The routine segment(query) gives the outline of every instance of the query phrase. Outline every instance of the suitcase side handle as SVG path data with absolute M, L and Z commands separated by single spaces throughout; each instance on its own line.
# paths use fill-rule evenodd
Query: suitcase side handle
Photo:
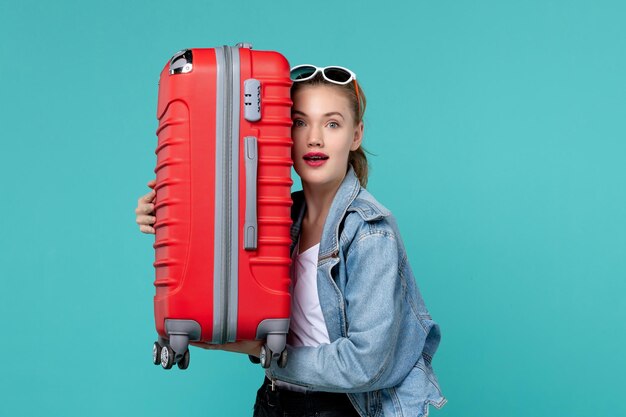
M 245 165 L 246 197 L 245 213 L 244 236 L 244 250 L 257 250 L 257 230 L 258 226 L 257 219 L 257 182 L 258 160 L 258 155 L 257 138 L 253 136 L 244 137 Z

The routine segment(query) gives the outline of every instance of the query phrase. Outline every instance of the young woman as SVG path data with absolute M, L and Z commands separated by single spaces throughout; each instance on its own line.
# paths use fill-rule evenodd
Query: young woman
M 254 416 L 420 416 L 428 414 L 428 404 L 441 407 L 445 401 L 430 363 L 440 341 L 439 327 L 430 317 L 416 284 L 393 216 L 366 191 L 368 164 L 362 146 L 363 122 L 366 100 L 353 72 L 345 68 L 302 65 L 292 68 L 293 127 L 292 131 L 294 168 L 302 180 L 303 190 L 293 194 L 293 216 L 292 317 L 287 349 L 289 361 L 284 369 L 272 364 L 257 395 Z M 136 212 L 141 232 L 154 233 L 153 201 L 156 194 L 152 191 L 139 199 Z M 223 349 L 259 356 L 262 342 L 250 341 L 223 345 L 194 344 L 209 349 Z

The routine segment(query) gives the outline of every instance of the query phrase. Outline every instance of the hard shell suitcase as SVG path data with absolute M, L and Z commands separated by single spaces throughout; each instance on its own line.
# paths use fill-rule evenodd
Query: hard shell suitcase
M 274 358 L 282 367 L 286 362 L 285 344 L 290 315 L 289 266 L 291 187 L 291 109 L 289 67 L 287 60 L 277 52 L 253 51 L 248 43 L 232 47 L 183 50 L 173 56 L 160 74 L 157 116 L 159 121 L 156 172 L 155 279 L 154 313 L 158 338 L 153 347 L 153 362 L 169 369 L 176 363 L 182 370 L 189 366 L 189 341 L 220 344 L 242 340 L 266 340 L 261 353 L 261 362 L 266 368 Z

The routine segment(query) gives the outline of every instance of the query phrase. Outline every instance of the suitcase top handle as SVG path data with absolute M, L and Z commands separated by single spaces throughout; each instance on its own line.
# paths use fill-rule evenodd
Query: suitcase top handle
M 193 67 L 193 55 L 191 49 L 186 49 L 176 53 L 171 59 L 170 62 L 169 71 L 170 75 L 184 73 L 188 73 L 192 71 Z
M 170 61 L 169 70 L 170 75 L 176 74 L 187 73 L 191 72 L 193 68 L 193 54 L 191 49 L 184 49 L 174 54 Z M 236 44 L 236 48 L 252 49 L 252 44 L 245 42 L 241 42 Z

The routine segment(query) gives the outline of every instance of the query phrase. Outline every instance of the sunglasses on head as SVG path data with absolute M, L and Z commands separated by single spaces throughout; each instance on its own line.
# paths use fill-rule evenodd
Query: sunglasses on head
M 359 92 L 356 80 L 356 74 L 347 68 L 336 66 L 318 67 L 314 65 L 306 64 L 291 67 L 290 76 L 292 82 L 300 82 L 309 80 L 315 77 L 320 71 L 324 79 L 329 82 L 340 85 L 345 85 L 351 82 L 354 82 L 358 108 L 358 118 L 360 118 L 361 106 L 361 101 L 359 96 Z
M 313 65 L 305 64 L 293 67 L 290 72 L 290 77 L 293 82 L 299 82 L 311 79 L 321 72 L 324 79 L 329 82 L 341 85 L 347 84 L 356 79 L 356 74 L 346 68 L 337 66 L 318 67 Z

